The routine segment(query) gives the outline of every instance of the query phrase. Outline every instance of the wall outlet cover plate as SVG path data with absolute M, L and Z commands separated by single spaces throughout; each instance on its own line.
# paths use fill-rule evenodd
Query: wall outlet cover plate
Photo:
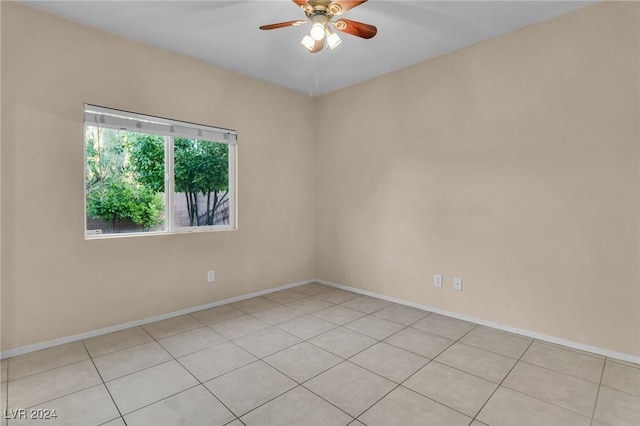
M 462 278 L 458 277 L 454 277 L 453 280 L 453 289 L 457 291 L 462 291 Z
M 435 274 L 434 277 L 434 287 L 439 287 L 440 289 L 443 285 L 443 276 L 440 274 Z

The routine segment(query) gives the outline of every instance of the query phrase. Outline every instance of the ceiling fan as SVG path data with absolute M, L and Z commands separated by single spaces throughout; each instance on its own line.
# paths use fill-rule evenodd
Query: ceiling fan
M 296 20 L 261 26 L 260 30 L 269 30 L 311 23 L 311 29 L 309 34 L 305 36 L 301 42 L 311 53 L 316 53 L 323 49 L 325 36 L 329 47 L 333 49 L 341 43 L 341 39 L 331 28 L 331 23 L 335 30 L 366 39 L 376 36 L 377 30 L 375 26 L 343 18 L 339 16 L 367 1 L 365 0 L 293 0 L 305 13 L 307 20 Z M 335 17 L 339 17 L 336 21 L 331 21 Z

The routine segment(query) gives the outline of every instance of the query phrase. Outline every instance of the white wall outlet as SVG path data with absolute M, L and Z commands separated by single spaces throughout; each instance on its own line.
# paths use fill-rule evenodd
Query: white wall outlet
M 440 274 L 435 274 L 433 283 L 434 287 L 439 287 L 440 289 L 443 285 L 443 276 Z
M 457 291 L 462 291 L 462 278 L 460 277 L 454 277 L 453 280 L 453 289 Z
M 207 272 L 207 282 L 211 283 L 215 281 L 215 272 L 212 270 L 211 270 Z

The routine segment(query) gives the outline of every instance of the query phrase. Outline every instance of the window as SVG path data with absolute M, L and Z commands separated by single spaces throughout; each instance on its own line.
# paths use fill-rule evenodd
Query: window
M 235 171 L 236 131 L 229 130 L 109 109 L 85 104 L 84 118 L 85 140 L 85 238 L 92 238 L 117 235 L 135 235 L 235 229 Z

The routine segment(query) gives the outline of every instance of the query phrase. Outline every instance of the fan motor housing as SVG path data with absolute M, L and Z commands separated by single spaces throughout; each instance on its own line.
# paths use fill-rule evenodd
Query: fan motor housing
M 335 14 L 330 9 L 334 6 L 341 10 L 341 7 L 337 5 L 331 5 L 331 0 L 309 0 L 307 4 L 301 6 L 309 18 L 314 15 L 321 14 L 327 15 L 331 15 Z M 336 9 L 335 7 L 332 9 Z

